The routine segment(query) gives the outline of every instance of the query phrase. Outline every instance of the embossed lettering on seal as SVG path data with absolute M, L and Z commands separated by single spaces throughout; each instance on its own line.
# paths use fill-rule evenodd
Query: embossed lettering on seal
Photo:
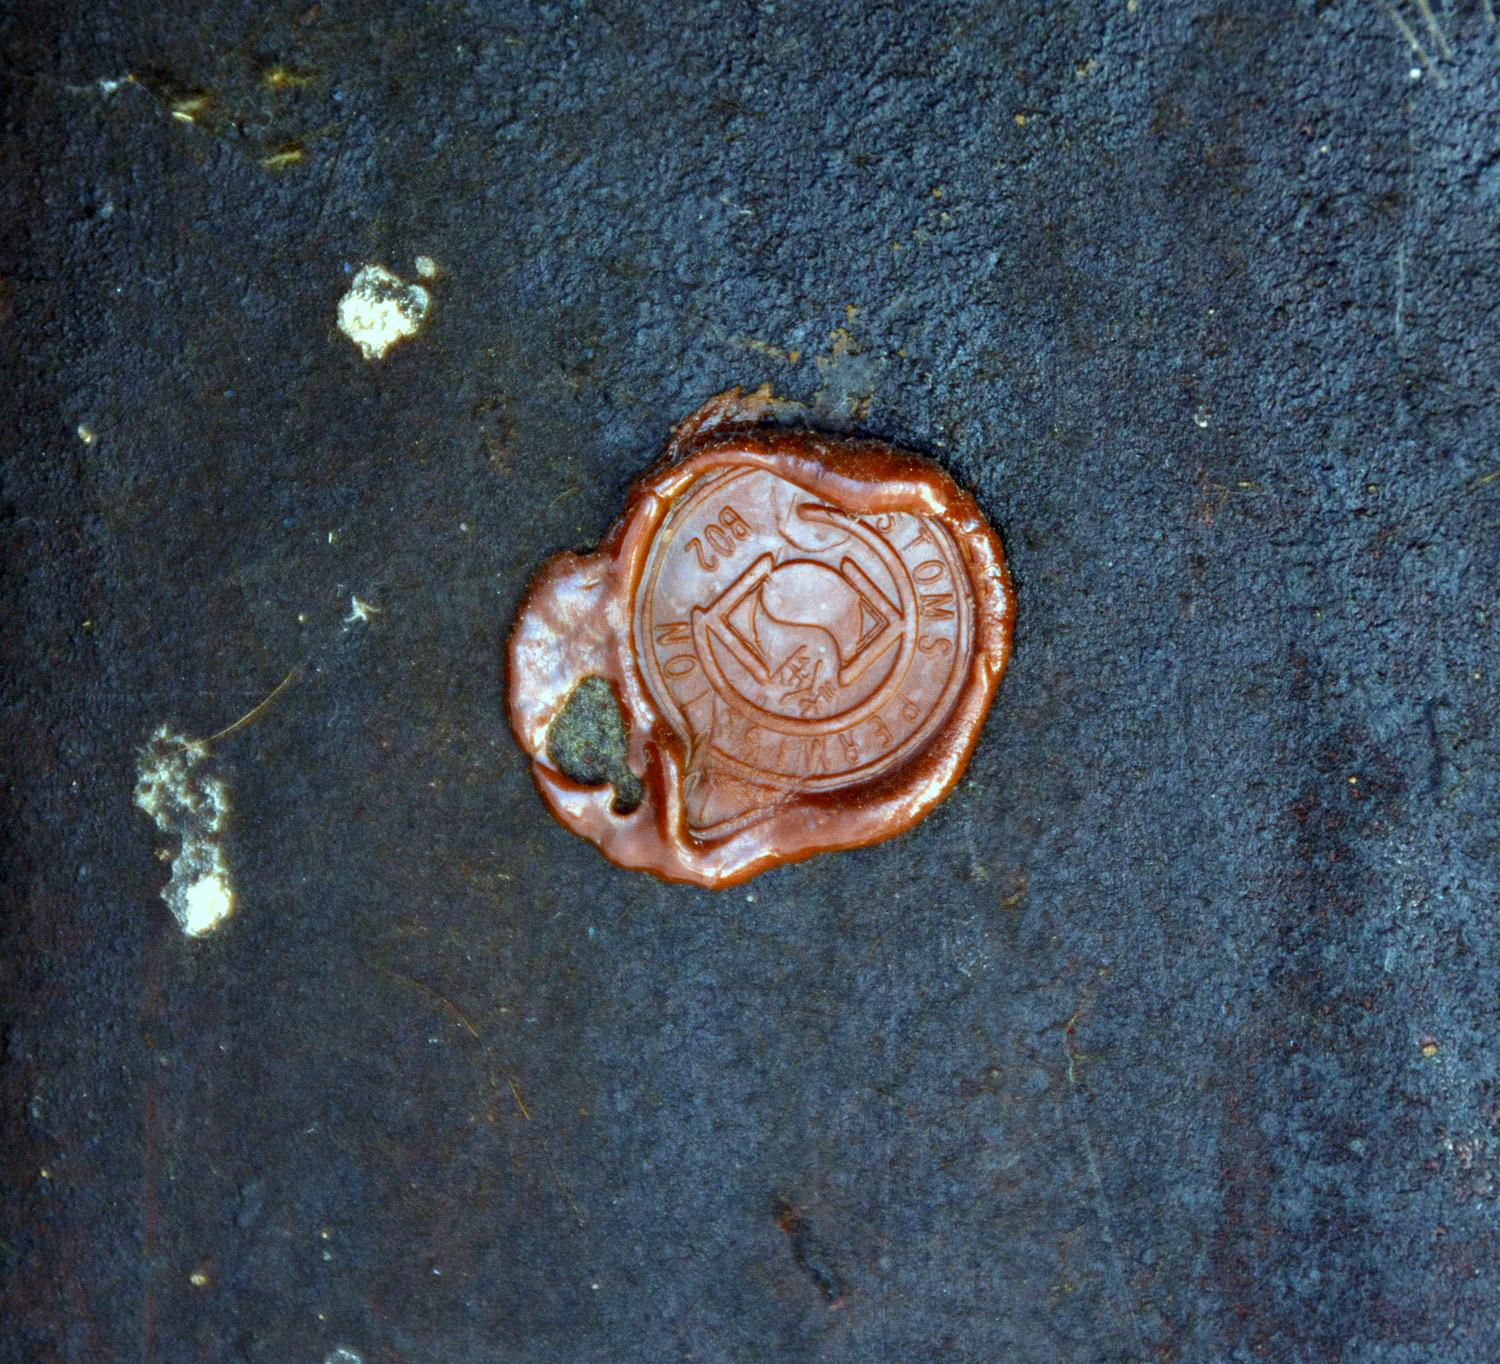
M 633 488 L 624 516 L 594 556 L 561 555 L 544 568 L 524 601 L 510 644 L 509 699 L 513 726 L 552 811 L 622 865 L 708 886 L 730 885 L 780 862 L 876 841 L 907 829 L 945 795 L 961 773 L 1008 659 L 1015 604 L 998 539 L 971 498 L 929 461 L 880 443 L 831 437 L 782 424 L 774 399 L 732 391 L 712 400 L 680 426 L 664 460 Z M 624 727 L 618 775 L 645 795 L 629 810 L 599 786 L 601 767 L 573 762 L 547 742 L 552 724 L 567 710 L 566 732 L 595 732 L 571 717 L 576 688 L 587 677 L 608 681 Z

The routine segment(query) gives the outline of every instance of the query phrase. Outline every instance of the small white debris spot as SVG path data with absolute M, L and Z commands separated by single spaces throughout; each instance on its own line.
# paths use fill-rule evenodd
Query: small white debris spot
M 367 360 L 381 360 L 392 345 L 416 332 L 423 323 L 431 301 L 429 292 L 418 284 L 409 284 L 380 265 L 364 265 L 353 277 L 349 288 L 338 304 L 337 319 L 340 330 L 359 347 Z
M 328 1354 L 325 1359 L 324 1364 L 363 1364 L 362 1358 L 354 1351 L 345 1347 L 339 1347 Z
M 225 783 L 203 769 L 208 756 L 205 746 L 182 737 L 163 724 L 141 754 L 134 800 L 163 833 L 181 839 L 181 848 L 172 859 L 172 876 L 160 894 L 185 934 L 195 937 L 205 935 L 233 913 L 235 899 L 221 840 L 229 808 Z
M 206 1287 L 210 1282 L 210 1277 L 204 1270 L 198 1270 L 189 1275 L 189 1282 L 195 1287 Z
M 87 446 L 92 446 L 97 440 L 97 434 L 91 427 L 86 424 L 79 424 L 77 428 L 77 434 L 80 440 Z
M 1193 419 L 1196 425 L 1201 429 L 1205 429 L 1210 425 L 1211 413 L 1207 406 L 1201 405 L 1193 412 Z
M 343 620 L 344 625 L 352 625 L 358 623 L 368 623 L 372 614 L 378 614 L 382 611 L 378 606 L 364 601 L 357 596 L 351 596 L 351 609 L 349 613 Z
M 182 927 L 191 936 L 201 936 L 232 912 L 233 894 L 223 874 L 215 872 L 198 880 L 188 887 L 185 897 L 186 919 Z
M 199 116 L 207 110 L 209 102 L 206 96 L 199 94 L 182 99 L 171 107 L 171 116 L 174 120 L 187 124 L 196 124 L 199 120 Z
M 425 279 L 435 279 L 438 273 L 437 263 L 431 257 L 423 255 L 414 258 L 414 265 L 418 275 Z

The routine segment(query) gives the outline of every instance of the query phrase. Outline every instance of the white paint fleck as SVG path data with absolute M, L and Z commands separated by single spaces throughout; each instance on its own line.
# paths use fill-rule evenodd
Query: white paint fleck
M 367 264 L 354 275 L 349 288 L 338 304 L 337 320 L 340 330 L 359 347 L 367 360 L 381 360 L 391 346 L 416 332 L 423 323 L 431 301 L 429 292 L 420 285 L 408 283 L 382 266 Z
M 343 620 L 346 625 L 369 622 L 371 615 L 381 613 L 381 608 L 354 595 L 351 599 L 351 609 L 349 613 Z
M 1210 411 L 1206 405 L 1201 405 L 1193 412 L 1193 419 L 1196 425 L 1201 429 L 1205 429 L 1209 426 L 1211 417 Z
M 184 738 L 163 724 L 141 752 L 134 800 L 164 834 L 180 839 L 180 850 L 172 857 L 172 876 L 160 894 L 185 934 L 195 937 L 208 933 L 233 913 L 235 898 L 221 841 L 229 809 L 226 785 L 203 767 L 209 755 L 205 745 Z
M 328 1354 L 325 1359 L 324 1364 L 363 1364 L 362 1358 L 354 1351 L 345 1347 L 338 1347 Z
M 80 423 L 77 427 L 77 434 L 80 440 L 87 446 L 92 446 L 97 440 L 97 434 L 89 425 Z
M 432 279 L 436 277 L 438 272 L 437 264 L 431 257 L 423 255 L 414 258 L 414 266 L 419 276 L 425 279 Z

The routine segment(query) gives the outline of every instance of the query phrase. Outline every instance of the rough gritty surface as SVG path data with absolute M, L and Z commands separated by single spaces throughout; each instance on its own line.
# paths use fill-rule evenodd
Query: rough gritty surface
M 610 683 L 604 677 L 588 676 L 579 681 L 546 731 L 547 755 L 565 775 L 586 785 L 611 785 L 614 793 L 614 809 L 625 814 L 639 807 L 643 794 L 643 783 L 629 767 L 627 736 L 622 712 Z
M 291 1363 L 347 1348 L 368 1364 L 870 1361 L 1492 1361 L 1500 1356 L 1496 595 L 1500 540 L 1497 362 L 1500 40 L 1481 0 L 1431 4 L 1452 56 L 1399 4 L 1437 69 L 1423 70 L 1382 7 L 1353 0 L 943 4 L 127 4 L 78 8 L 17 0 L 4 16 L 3 242 L 6 858 L 1 1357 L 7 1360 Z M 596 540 L 676 419 L 728 385 L 766 382 L 836 423 L 929 451 L 976 493 L 1005 536 L 1020 595 L 1015 659 L 965 783 L 920 829 L 887 845 L 782 869 L 718 896 L 619 872 L 546 816 L 503 722 L 501 641 L 528 575 L 548 553 Z M 171 924 L 153 827 L 131 804 L 138 750 L 163 723 L 202 738 L 251 709 L 295 666 L 294 684 L 213 752 L 232 790 L 236 917 L 198 942 Z M 423 329 L 373 365 L 336 330 L 336 304 L 366 262 L 411 278 L 419 254 L 437 265 Z

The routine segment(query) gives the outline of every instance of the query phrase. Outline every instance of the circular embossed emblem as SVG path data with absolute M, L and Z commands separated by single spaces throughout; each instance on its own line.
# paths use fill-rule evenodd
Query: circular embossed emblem
M 736 390 L 712 401 L 681 426 L 665 461 L 635 488 L 623 520 L 596 556 L 562 556 L 544 569 L 525 602 L 511 642 L 510 700 L 513 724 L 552 809 L 617 861 L 678 879 L 719 886 L 823 849 L 872 842 L 907 828 L 946 793 L 960 772 L 1008 657 L 1013 601 L 998 540 L 971 500 L 931 463 L 881 444 L 834 439 L 776 424 L 777 406 L 765 393 L 745 397 Z M 599 713 L 612 699 L 620 715 Z
M 720 835 L 791 792 L 836 791 L 867 781 L 903 761 L 946 717 L 971 660 L 973 599 L 952 537 L 940 521 L 906 512 L 854 516 L 783 475 L 760 467 L 731 467 L 705 475 L 677 502 L 656 534 L 635 604 L 635 647 L 653 698 L 693 753 L 684 789 L 689 828 L 698 836 Z

